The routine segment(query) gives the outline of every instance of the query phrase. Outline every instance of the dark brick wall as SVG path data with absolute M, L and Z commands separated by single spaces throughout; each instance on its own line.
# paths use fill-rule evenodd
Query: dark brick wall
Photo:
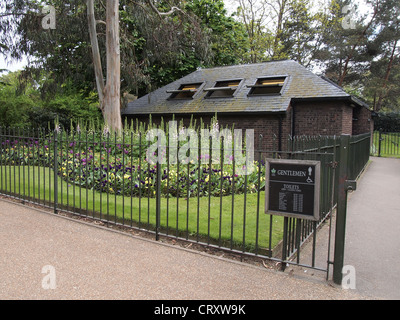
M 304 102 L 289 106 L 288 111 L 284 114 L 246 114 L 236 115 L 218 114 L 217 116 L 220 129 L 225 127 L 238 129 L 242 129 L 242 136 L 245 137 L 245 129 L 254 129 L 255 145 L 255 150 L 286 150 L 288 137 L 293 135 L 292 129 L 296 135 L 310 135 L 308 136 L 323 135 L 359 134 L 361 133 L 370 132 L 372 123 L 370 111 L 365 108 L 353 108 L 342 101 L 332 101 L 328 102 Z M 209 125 L 214 115 L 203 115 L 196 118 L 196 126 L 200 126 L 200 117 L 206 126 Z M 191 119 L 191 115 L 182 115 L 174 117 L 179 123 L 182 119 L 185 127 L 189 126 Z M 152 115 L 152 122 L 157 125 L 161 123 L 161 116 Z M 171 115 L 162 116 L 164 124 L 173 119 Z M 139 121 L 148 122 L 149 116 L 138 117 Z M 137 117 L 133 117 L 134 123 Z
M 314 102 L 305 102 L 297 103 L 291 107 L 294 111 L 294 135 L 329 135 L 352 134 L 352 108 L 347 106 L 344 102 L 326 102 L 322 103 Z
M 355 107 L 353 111 L 353 126 L 352 135 L 356 135 L 368 132 L 373 132 L 374 126 L 374 124 L 371 112 L 367 109 L 363 107 Z
M 319 103 L 315 102 L 311 103 L 296 103 L 294 106 L 295 117 L 294 125 L 295 135 L 337 135 L 344 134 L 357 135 L 363 133 L 371 132 L 373 127 L 373 122 L 371 117 L 371 113 L 366 107 L 353 107 L 344 102 L 337 101 L 333 102 L 329 102 Z
M 243 138 L 245 137 L 246 129 L 254 129 L 255 149 L 268 150 L 276 150 L 279 146 L 279 135 L 280 121 L 282 122 L 281 129 L 286 132 L 287 130 L 285 120 L 286 116 L 284 114 L 280 115 L 270 115 L 266 114 L 256 115 L 228 115 L 218 114 L 217 117 L 220 129 L 227 127 L 228 128 L 241 129 Z M 180 124 L 182 119 L 184 127 L 189 127 L 191 119 L 190 115 L 181 115 L 175 116 L 175 120 Z M 205 127 L 209 126 L 214 115 L 202 115 L 198 117 L 196 123 L 197 128 L 200 124 L 200 117 L 204 123 Z M 152 122 L 158 126 L 161 122 L 161 116 L 152 115 Z M 142 117 L 137 117 L 140 122 L 148 123 L 149 117 L 147 116 L 140 116 Z M 172 120 L 172 116 L 167 115 L 162 117 L 165 124 Z M 136 123 L 136 117 L 133 118 L 133 123 Z M 283 147 L 283 139 L 281 139 L 281 147 Z M 128 118 L 128 123 L 130 123 L 130 118 Z M 192 124 L 194 124 L 194 120 L 192 120 Z

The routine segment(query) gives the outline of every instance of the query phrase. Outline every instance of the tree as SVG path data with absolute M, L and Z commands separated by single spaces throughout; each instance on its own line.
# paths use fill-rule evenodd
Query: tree
M 0 126 L 4 126 L 26 128 L 48 127 L 49 124 L 54 125 L 55 120 L 65 128 L 69 128 L 72 120 L 74 123 L 94 121 L 98 122 L 101 118 L 101 114 L 97 106 L 97 96 L 93 93 L 88 96 L 83 92 L 77 89 L 71 81 L 62 84 L 59 91 L 49 99 L 41 95 L 41 87 L 48 87 L 47 82 L 52 82 L 52 78 L 46 72 L 42 71 L 41 79 L 38 81 L 31 79 L 25 83 L 23 90 L 20 85 L 20 71 L 5 74 L 0 77 Z
M 243 61 L 247 63 L 254 63 L 266 60 L 266 54 L 271 44 L 272 40 L 266 29 L 266 23 L 268 16 L 264 2 L 258 2 L 255 0 L 237 0 L 238 7 L 236 15 L 237 15 L 239 20 L 244 26 L 247 34 L 248 42 L 248 52 L 244 54 Z
M 1 20 L 2 38 L 7 40 L 7 50 L 14 57 L 24 54 L 30 55 L 32 68 L 27 69 L 24 74 L 28 77 L 34 75 L 39 77 L 41 69 L 51 70 L 50 76 L 55 80 L 44 91 L 48 94 L 59 89 L 60 84 L 70 79 L 80 88 L 88 93 L 96 87 L 99 97 L 99 106 L 103 113 L 105 120 L 115 131 L 119 131 L 122 125 L 119 112 L 120 104 L 120 90 L 126 92 L 143 87 L 143 83 L 149 87 L 152 83 L 149 76 L 151 68 L 161 59 L 170 63 L 183 60 L 175 57 L 195 56 L 198 62 L 207 50 L 207 38 L 199 26 L 198 19 L 194 16 L 185 13 L 175 5 L 166 7 L 163 2 L 157 2 L 157 6 L 149 0 L 134 1 L 130 0 L 110 1 L 105 2 L 89 0 L 73 0 L 66 2 L 59 0 L 48 0 L 47 4 L 55 6 L 57 14 L 57 28 L 53 30 L 42 30 L 40 22 L 43 18 L 41 1 L 30 0 L 28 5 L 21 6 L 19 0 L 6 0 L 8 9 L 15 26 L 14 30 L 7 29 L 5 21 Z M 18 35 L 18 41 L 10 41 L 14 34 Z M 120 23 L 124 28 L 119 30 Z
M 52 78 L 53 82 L 48 82 L 47 86 L 43 88 L 43 93 L 54 94 L 67 79 L 71 79 L 77 88 L 84 90 L 89 94 L 93 88 L 94 75 L 90 55 L 90 46 L 85 3 L 81 0 L 73 0 L 66 2 L 59 0 L 46 0 L 47 4 L 55 7 L 57 24 L 55 29 L 43 29 L 42 22 L 46 15 L 42 10 L 41 1 L 33 0 L 27 1 L 5 0 L 8 8 L 8 16 L 0 21 L 0 25 L 9 27 L 2 28 L 1 41 L 7 44 L 7 50 L 3 53 L 8 55 L 14 60 L 26 55 L 28 59 L 28 68 L 21 75 L 28 77 L 40 77 L 43 69 L 52 72 L 47 76 Z M 25 3 L 21 8 L 20 3 Z
M 232 17 L 227 16 L 227 12 L 223 0 L 193 0 L 187 2 L 184 8 L 186 12 L 191 12 L 200 19 L 202 29 L 207 30 L 210 48 L 210 58 L 205 65 L 210 66 L 217 66 L 230 65 L 240 63 L 248 48 L 248 40 L 244 26 Z
M 366 39 L 367 33 L 370 28 L 370 27 L 374 21 L 379 9 L 379 0 L 376 0 L 376 2 L 374 8 L 374 12 L 368 24 L 367 25 L 362 27 L 361 29 L 362 31 L 359 35 L 357 39 L 353 44 L 344 64 L 343 71 L 339 79 L 339 85 L 341 86 L 343 83 L 348 71 L 348 65 L 350 60 L 352 59 L 355 52 L 356 47 L 359 46 L 362 41 Z
M 306 65 L 310 64 L 321 42 L 318 35 L 321 31 L 320 20 L 320 12 L 315 13 L 311 13 L 311 5 L 309 0 L 267 0 L 263 1 L 247 0 L 236 0 L 239 6 L 238 11 L 239 21 L 245 25 L 249 40 L 249 55 L 248 62 L 255 62 L 267 60 L 292 59 Z
M 374 32 L 370 25 L 374 17 L 366 16 L 357 16 L 352 13 L 357 12 L 357 7 L 348 0 L 331 0 L 327 9 L 319 18 L 322 24 L 321 35 L 321 45 L 315 54 L 315 58 L 320 64 L 321 68 L 327 77 L 353 94 L 361 94 L 363 85 L 363 79 L 368 76 L 369 65 L 372 57 L 366 50 L 370 35 Z M 351 14 L 346 12 L 345 8 L 352 8 Z
M 274 35 L 273 47 L 272 58 L 275 59 L 280 59 L 288 56 L 286 54 L 282 49 L 281 41 L 283 30 L 285 24 L 285 20 L 287 19 L 289 11 L 290 0 L 269 0 L 265 2 L 274 14 L 273 18 L 275 21 L 276 29 Z M 296 13 L 296 11 L 292 11 L 292 13 Z
M 94 14 L 94 0 L 87 0 L 87 10 L 89 29 L 89 33 L 91 42 L 96 82 L 99 98 L 99 106 L 105 121 L 112 131 L 121 132 L 122 128 L 121 111 L 120 78 L 120 46 L 119 23 L 119 0 L 107 0 L 106 5 L 106 62 L 106 81 L 104 84 L 100 53 L 97 39 L 96 22 Z
M 372 59 L 370 69 L 371 73 L 366 86 L 366 94 L 373 98 L 371 102 L 375 111 L 379 111 L 385 106 L 389 109 L 394 109 L 399 106 L 399 98 L 400 88 L 399 84 L 400 70 L 399 66 L 400 32 L 400 5 L 398 1 L 387 0 L 380 2 L 379 10 L 377 10 L 376 19 L 373 28 L 375 31 L 374 36 L 368 44 L 368 50 L 374 52 L 374 59 Z
M 0 126 L 5 126 L 24 127 L 29 120 L 28 115 L 29 110 L 35 106 L 35 95 L 38 96 L 31 87 L 27 88 L 26 95 L 17 94 L 18 84 L 18 75 L 14 73 L 11 73 L 0 76 Z
M 322 34 L 323 43 L 316 56 L 322 63 L 322 68 L 327 76 L 341 86 L 348 92 L 367 101 L 374 110 L 378 111 L 383 108 L 396 109 L 399 105 L 398 96 L 400 92 L 399 82 L 400 72 L 398 65 L 400 37 L 399 30 L 399 2 L 392 0 L 373 0 L 369 2 L 370 8 L 370 13 L 363 16 L 350 16 L 353 21 L 353 28 L 349 28 L 344 21 L 346 14 L 343 10 L 347 4 L 353 7 L 353 12 L 358 10 L 351 2 L 346 0 L 331 0 L 328 12 L 321 16 L 324 27 Z
M 315 58 L 315 54 L 321 45 L 321 34 L 323 25 L 320 20 L 321 16 L 321 10 L 314 13 L 311 12 L 311 4 L 309 0 L 299 0 L 295 1 L 291 1 L 287 4 L 288 8 L 288 18 L 283 22 L 283 26 L 280 31 L 279 41 L 282 43 L 281 51 L 287 56 L 306 67 L 310 67 Z

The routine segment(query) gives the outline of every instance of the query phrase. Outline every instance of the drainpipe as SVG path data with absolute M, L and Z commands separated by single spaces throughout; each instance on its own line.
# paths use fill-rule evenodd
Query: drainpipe
M 295 135 L 295 114 L 296 116 L 294 103 L 295 102 L 291 101 L 292 108 L 291 115 L 291 136 L 294 137 Z

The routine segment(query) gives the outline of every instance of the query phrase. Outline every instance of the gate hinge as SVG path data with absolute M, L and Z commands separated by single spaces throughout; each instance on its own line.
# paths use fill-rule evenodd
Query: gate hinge
M 346 180 L 345 183 L 345 189 L 348 191 L 355 191 L 357 186 L 357 182 L 354 180 Z

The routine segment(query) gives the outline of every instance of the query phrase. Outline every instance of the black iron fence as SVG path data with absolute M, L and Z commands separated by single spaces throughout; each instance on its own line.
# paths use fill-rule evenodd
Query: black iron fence
M 400 157 L 400 132 L 389 132 L 375 131 L 373 135 L 373 144 L 371 150 L 371 154 L 376 156 L 383 157 Z
M 338 182 L 337 166 L 340 153 L 341 137 L 297 137 L 288 139 L 288 150 L 260 150 L 255 148 L 252 156 L 248 157 L 249 148 L 241 148 L 228 134 L 216 142 L 209 137 L 208 141 L 188 135 L 183 139 L 175 140 L 176 144 L 171 143 L 171 133 L 166 136 L 166 144 L 160 147 L 160 137 L 155 144 L 147 134 L 132 130 L 125 131 L 119 136 L 100 131 L 46 132 L 39 130 L 0 128 L 0 194 L 51 208 L 56 212 L 64 211 L 102 221 L 106 224 L 116 224 L 153 233 L 156 239 L 162 236 L 175 238 L 241 254 L 257 256 L 283 262 L 300 264 L 300 246 L 312 235 L 313 247 L 312 261 L 306 266 L 315 267 L 315 245 L 318 226 L 330 215 L 337 202 L 336 186 Z M 265 158 L 277 158 L 317 160 L 321 163 L 320 221 L 315 221 L 282 217 L 265 213 Z M 348 179 L 355 179 L 367 163 L 369 154 L 370 134 L 350 137 L 348 164 Z M 289 259 L 296 256 L 294 263 Z

